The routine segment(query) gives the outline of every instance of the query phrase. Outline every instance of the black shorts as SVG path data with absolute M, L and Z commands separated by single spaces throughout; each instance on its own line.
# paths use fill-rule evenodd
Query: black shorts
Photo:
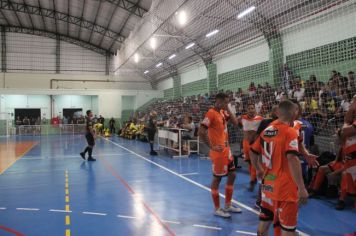
M 149 142 L 150 141 L 154 141 L 156 131 L 148 130 L 147 134 Z
M 94 146 L 95 145 L 95 141 L 93 135 L 90 133 L 86 133 L 85 137 L 86 137 L 87 142 L 89 146 Z

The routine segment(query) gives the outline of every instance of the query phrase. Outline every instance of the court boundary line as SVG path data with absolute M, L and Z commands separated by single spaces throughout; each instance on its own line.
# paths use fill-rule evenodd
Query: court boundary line
M 176 172 L 149 159 L 121 145 L 116 143 L 113 141 L 109 139 L 103 139 L 108 141 L 114 145 L 123 149 L 150 163 L 172 174 L 185 180 L 190 183 L 199 187 L 207 191 L 211 192 L 210 188 L 207 187 L 182 175 Z M 259 212 L 256 210 L 232 198 L 232 202 L 241 207 L 259 216 Z M 310 235 L 299 230 L 295 231 L 298 232 L 300 236 L 310 236 Z M 225 195 L 219 192 L 219 196 L 225 199 Z

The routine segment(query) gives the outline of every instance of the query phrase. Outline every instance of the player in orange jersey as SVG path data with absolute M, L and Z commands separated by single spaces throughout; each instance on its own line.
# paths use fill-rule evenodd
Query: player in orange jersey
M 341 190 L 339 199 L 336 208 L 338 210 L 343 210 L 345 207 L 345 199 L 348 194 L 356 196 L 356 95 L 355 95 L 350 106 L 349 110 L 345 116 L 345 123 L 339 133 L 339 137 L 343 146 L 344 155 L 345 157 L 344 170 L 342 174 L 341 185 Z
M 231 203 L 233 192 L 233 187 L 236 175 L 234 159 L 231 152 L 228 141 L 228 136 L 227 123 L 229 120 L 236 126 L 238 123 L 236 116 L 230 112 L 227 106 L 229 102 L 228 96 L 223 93 L 218 93 L 215 98 L 215 105 L 206 114 L 204 119 L 201 124 L 199 131 L 200 139 L 210 147 L 209 157 L 210 156 L 212 163 L 213 179 L 211 185 L 211 192 L 215 210 L 215 215 L 227 218 L 231 216 L 228 212 L 240 213 L 241 209 L 232 205 Z M 220 209 L 219 192 L 219 185 L 223 176 L 228 176 L 225 191 L 225 209 Z
M 274 223 L 275 235 L 294 236 L 297 224 L 298 206 L 298 202 L 304 205 L 307 201 L 308 195 L 303 179 L 300 162 L 298 157 L 299 149 L 298 135 L 296 130 L 292 127 L 296 112 L 296 107 L 290 100 L 284 100 L 279 105 L 279 118 L 273 122 L 264 130 L 251 147 L 251 159 L 252 163 L 257 170 L 258 177 L 262 179 L 262 198 L 260 218 L 257 235 L 262 236 L 268 235 L 269 228 L 272 222 Z
M 264 118 L 256 114 L 256 112 L 255 105 L 251 103 L 252 104 L 248 104 L 247 109 L 247 113 L 243 115 L 238 118 L 239 123 L 242 127 L 243 131 L 243 144 L 244 160 L 248 162 L 249 163 L 250 183 L 249 191 L 253 191 L 256 183 L 256 172 L 255 168 L 251 165 L 249 151 L 250 153 L 250 146 L 254 141 L 257 135 L 257 131 L 259 126 L 263 119 Z

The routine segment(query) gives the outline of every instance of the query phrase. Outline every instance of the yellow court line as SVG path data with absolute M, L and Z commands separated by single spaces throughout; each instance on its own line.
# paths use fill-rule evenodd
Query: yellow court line
M 15 164 L 15 162 L 19 160 L 28 152 L 35 146 L 40 142 L 35 142 L 34 144 L 27 149 L 22 153 L 20 154 L 18 158 L 17 158 L 12 162 L 5 168 L 2 170 L 0 170 L 0 175 L 2 174 L 9 168 L 14 164 Z
M 71 235 L 70 230 L 71 229 L 66 229 L 65 234 L 65 236 L 70 236 Z
M 65 188 L 68 188 L 68 183 L 65 183 Z
M 65 219 L 65 223 L 66 225 L 70 225 L 70 217 L 68 214 Z
M 68 203 L 69 201 L 69 196 L 65 196 L 65 202 Z
M 69 190 L 67 189 L 69 188 L 65 189 L 65 194 L 68 195 L 69 195 Z
M 68 211 L 70 211 L 70 208 L 68 204 L 65 205 L 65 210 Z

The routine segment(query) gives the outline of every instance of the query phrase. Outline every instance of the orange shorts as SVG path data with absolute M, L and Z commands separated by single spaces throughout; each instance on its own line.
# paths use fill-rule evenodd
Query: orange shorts
M 346 160 L 345 165 L 345 169 L 342 177 L 341 186 L 342 190 L 346 191 L 345 192 L 354 196 L 356 196 L 356 178 L 353 176 L 356 176 L 356 159 L 352 159 L 354 160 Z
M 297 223 L 298 209 L 298 202 L 276 201 L 265 197 L 262 192 L 262 198 L 260 214 L 260 221 L 273 221 L 275 227 L 280 226 L 283 230 L 288 231 L 292 231 L 292 232 L 296 230 Z
M 343 162 L 338 161 L 334 161 L 330 163 L 329 162 L 328 166 L 331 171 L 334 172 L 334 171 L 342 169 L 344 166 Z
M 216 176 L 225 176 L 227 175 L 229 171 L 233 171 L 236 169 L 235 166 L 234 159 L 231 152 L 229 147 L 227 147 L 221 152 L 210 151 L 210 156 L 212 163 L 212 167 L 213 175 Z
M 243 146 L 244 160 L 246 161 L 250 160 L 250 154 L 249 156 L 250 148 L 250 144 L 248 140 L 244 139 L 243 140 Z

